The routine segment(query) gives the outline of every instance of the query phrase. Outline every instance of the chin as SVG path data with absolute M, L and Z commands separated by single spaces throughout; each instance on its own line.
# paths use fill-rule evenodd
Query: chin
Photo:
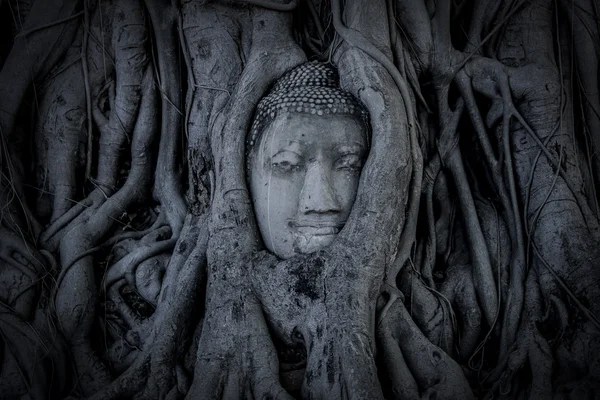
M 333 242 L 337 234 L 330 234 L 326 235 L 298 235 L 294 243 L 294 247 L 295 251 L 299 254 L 308 254 L 313 253 L 320 250 L 329 245 Z

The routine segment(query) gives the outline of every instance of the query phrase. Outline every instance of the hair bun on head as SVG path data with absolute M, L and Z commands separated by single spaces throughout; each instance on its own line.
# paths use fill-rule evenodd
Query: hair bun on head
M 279 79 L 274 86 L 271 93 L 283 91 L 285 92 L 297 87 L 307 86 L 339 88 L 339 76 L 336 69 L 330 64 L 314 61 L 302 64 L 290 70 Z
M 354 115 L 363 121 L 367 130 L 369 127 L 368 112 L 361 102 L 350 93 L 340 88 L 338 72 L 332 64 L 312 61 L 300 65 L 285 73 L 275 84 L 269 93 L 259 103 L 256 110 L 254 120 L 247 141 L 247 153 L 257 143 L 260 134 L 269 122 L 281 114 L 290 113 L 305 113 L 320 116 L 330 114 Z

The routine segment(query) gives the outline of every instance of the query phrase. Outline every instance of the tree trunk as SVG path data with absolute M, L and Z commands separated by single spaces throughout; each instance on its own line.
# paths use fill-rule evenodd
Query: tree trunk
M 437 398 L 596 398 L 600 392 L 600 272 L 594 265 L 600 256 L 598 210 L 600 102 L 598 82 L 599 9 L 593 0 L 451 1 L 261 0 L 227 1 L 90 0 L 61 2 L 0 0 L 0 21 L 11 35 L 0 44 L 0 333 L 0 392 L 7 398 L 177 399 L 182 398 L 372 399 Z M 298 246 L 286 260 L 269 251 L 252 199 L 252 123 L 261 117 L 259 104 L 287 72 L 307 61 L 325 63 L 339 74 L 339 87 L 367 111 L 368 155 L 355 174 L 358 185 L 347 219 L 329 244 L 304 255 Z M 291 115 L 327 100 L 306 95 L 275 105 Z M 320 190 L 336 190 L 334 178 L 323 175 Z M 291 197 L 290 193 L 275 193 L 273 203 Z M 325 152 L 306 160 L 301 162 L 323 162 Z M 335 132 L 321 131 L 318 139 L 335 137 Z M 296 175 L 304 167 L 286 165 Z

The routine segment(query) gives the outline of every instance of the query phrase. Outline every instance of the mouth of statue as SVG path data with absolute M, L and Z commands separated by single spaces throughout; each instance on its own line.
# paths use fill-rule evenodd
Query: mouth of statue
M 296 253 L 303 254 L 308 254 L 319 250 L 331 244 L 334 240 L 345 224 L 345 222 L 340 222 L 331 218 L 313 219 L 302 219 L 289 221 L 288 226 L 292 229 L 294 237 L 294 242 L 293 246 Z
M 332 221 L 296 221 L 289 224 L 296 230 L 298 234 L 306 236 L 325 236 L 334 235 L 338 234 L 343 227 L 345 223 L 341 223 Z

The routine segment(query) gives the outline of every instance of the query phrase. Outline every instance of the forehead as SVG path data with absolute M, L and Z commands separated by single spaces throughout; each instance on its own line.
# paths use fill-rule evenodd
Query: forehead
M 261 149 L 265 146 L 269 146 L 273 143 L 285 144 L 286 143 L 297 143 L 309 145 L 319 145 L 328 146 L 340 144 L 359 144 L 365 146 L 367 142 L 367 134 L 366 129 L 362 121 L 357 116 L 342 114 L 332 114 L 319 116 L 310 114 L 294 113 L 287 113 L 278 116 L 269 124 L 263 133 L 261 140 Z

